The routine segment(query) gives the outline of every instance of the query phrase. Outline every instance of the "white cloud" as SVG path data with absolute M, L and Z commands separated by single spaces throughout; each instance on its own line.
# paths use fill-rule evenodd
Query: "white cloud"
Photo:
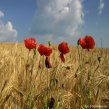
M 14 29 L 13 28 L 12 24 L 9 20 L 7 24 L 3 24 L 2 20 L 1 22 L 0 20 L 0 41 L 15 41 L 17 36 L 17 31 Z
M 104 7 L 104 3 L 103 0 L 100 0 L 100 4 L 98 8 L 99 10 L 99 14 L 102 14 L 102 11 Z
M 4 14 L 1 10 L 0 12 L 0 18 L 5 16 L 4 15 Z
M 50 41 L 52 39 L 53 41 L 58 40 L 66 39 L 66 41 L 70 41 L 68 40 L 72 39 L 72 36 L 77 36 L 75 35 L 79 32 L 78 31 L 79 26 L 83 24 L 84 22 L 83 18 L 84 16 L 82 2 L 84 0 L 37 0 L 37 8 L 35 16 L 31 30 L 31 34 L 34 35 L 36 35 L 41 37 L 43 38 L 39 38 L 44 40 L 46 36 L 50 37 Z
M 17 36 L 17 32 L 13 27 L 12 23 L 11 23 L 9 20 L 7 24 L 4 24 L 0 19 L 0 41 L 13 41 L 11 42 L 16 41 Z M 0 12 L 0 17 L 3 17 L 4 15 L 4 14 L 1 10 Z

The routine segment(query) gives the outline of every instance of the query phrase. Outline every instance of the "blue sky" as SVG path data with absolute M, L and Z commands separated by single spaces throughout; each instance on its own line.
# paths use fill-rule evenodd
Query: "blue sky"
M 108 15 L 109 7 L 109 0 L 0 0 L 0 42 L 13 42 L 17 41 L 19 42 L 23 42 L 24 38 L 32 37 L 36 37 L 35 38 L 38 43 L 47 43 L 47 41 L 51 40 L 53 44 L 58 44 L 63 41 L 65 41 L 72 45 L 76 45 L 76 41 L 77 41 L 79 37 L 84 37 L 85 35 L 89 35 L 93 37 L 95 41 L 97 47 L 100 47 L 101 44 L 100 41 L 102 38 L 103 47 L 107 47 L 109 48 L 109 13 Z

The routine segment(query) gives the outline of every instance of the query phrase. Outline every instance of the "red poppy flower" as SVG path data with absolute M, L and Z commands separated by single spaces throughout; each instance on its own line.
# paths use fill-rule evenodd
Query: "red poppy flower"
M 58 50 L 61 52 L 60 57 L 63 63 L 64 62 L 65 62 L 64 54 L 65 54 L 69 52 L 68 44 L 66 42 L 62 42 L 60 45 L 59 43 Z
M 86 35 L 84 39 L 86 43 L 87 49 L 93 49 L 95 45 L 94 39 L 90 36 L 88 36 Z
M 27 38 L 29 39 L 24 39 L 24 41 L 26 48 L 28 48 L 30 50 L 36 47 L 37 46 L 36 42 L 34 38 Z
M 89 49 L 93 49 L 95 45 L 94 39 L 90 36 L 88 36 L 86 35 L 84 39 L 79 38 L 80 44 L 83 49 L 88 49 L 89 52 Z
M 45 63 L 45 64 L 47 68 L 51 68 L 52 67 L 50 62 L 49 57 L 52 52 L 52 48 L 44 46 L 43 44 L 40 44 L 38 48 L 38 52 L 39 52 L 41 56 L 44 55 L 46 56 Z
M 38 50 L 41 56 L 44 55 L 48 57 L 49 57 L 52 52 L 52 48 L 44 46 L 43 44 L 40 44 L 38 48 Z
M 45 47 L 44 54 L 46 57 L 49 57 L 52 52 L 52 48 L 48 47 Z
M 39 52 L 41 56 L 44 55 L 45 46 L 42 44 L 40 44 L 38 48 L 38 52 Z
M 85 43 L 84 39 L 79 38 L 80 44 L 83 49 L 87 48 L 86 47 L 86 41 Z
M 66 42 L 62 42 L 60 45 L 59 43 L 58 50 L 64 54 L 68 53 L 69 51 L 68 44 Z

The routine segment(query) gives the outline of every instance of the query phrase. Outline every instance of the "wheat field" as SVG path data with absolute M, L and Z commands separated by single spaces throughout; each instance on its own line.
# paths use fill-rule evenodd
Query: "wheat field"
M 89 52 L 87 50 L 83 49 L 80 47 L 69 46 L 70 52 L 64 56 L 66 61 L 67 62 L 63 63 L 62 63 L 60 58 L 59 56 L 60 54 L 58 50 L 58 45 L 52 45 L 52 53 L 50 57 L 50 61 L 52 65 L 52 68 L 48 69 L 45 66 L 44 61 L 45 57 L 41 56 L 38 52 L 36 47 L 36 54 L 34 58 L 33 59 L 34 54 L 34 50 L 30 50 L 29 56 L 28 54 L 29 50 L 27 49 L 23 43 L 19 43 L 15 42 L 17 43 L 0 43 L 0 109 L 46 109 L 46 106 L 44 107 L 45 103 L 46 104 L 47 98 L 53 97 L 55 100 L 55 105 L 53 109 L 95 109 L 95 108 L 100 109 L 109 109 L 109 49 L 107 48 L 95 48 Z M 58 81 L 55 85 L 54 82 L 55 79 L 59 80 Z M 101 62 L 98 61 L 98 57 L 101 57 Z M 39 67 L 39 62 L 41 66 L 41 70 Z M 31 73 L 31 68 L 33 67 L 32 72 L 32 76 Z M 64 87 L 62 87 L 62 84 L 64 84 Z M 30 82 L 30 78 L 31 80 L 31 85 Z

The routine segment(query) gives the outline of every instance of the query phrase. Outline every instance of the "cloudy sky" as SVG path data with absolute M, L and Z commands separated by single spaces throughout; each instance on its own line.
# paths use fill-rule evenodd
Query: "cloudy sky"
M 109 48 L 109 12 L 109 0 L 0 0 L 0 42 L 16 42 L 14 41 L 23 42 L 24 38 L 33 37 L 35 38 L 38 43 L 46 43 L 50 40 L 51 40 L 53 44 L 58 44 L 63 41 L 67 42 L 71 45 L 76 45 L 76 43 L 79 37 L 84 37 L 85 35 L 89 35 L 93 37 L 96 43 L 96 46 L 99 47 L 101 46 L 101 39 L 103 47 L 107 47 Z

